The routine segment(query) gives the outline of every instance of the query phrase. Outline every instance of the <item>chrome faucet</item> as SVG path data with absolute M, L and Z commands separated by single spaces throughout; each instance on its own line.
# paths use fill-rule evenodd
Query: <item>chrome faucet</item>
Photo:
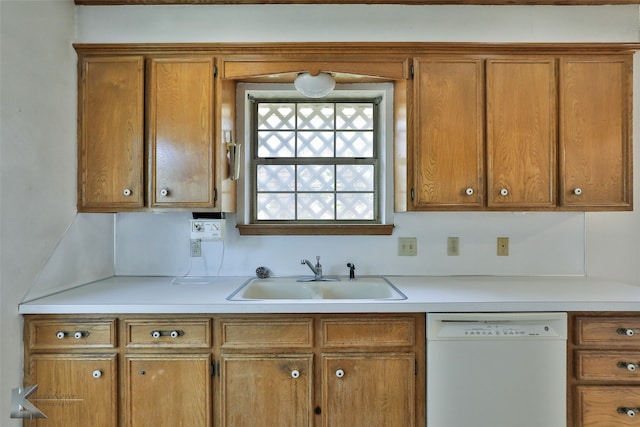
M 301 259 L 301 264 L 305 264 L 311 269 L 314 274 L 314 279 L 312 280 L 322 280 L 322 266 L 320 263 L 320 256 L 316 256 L 316 264 L 314 267 L 312 264 L 309 260 L 305 259 Z

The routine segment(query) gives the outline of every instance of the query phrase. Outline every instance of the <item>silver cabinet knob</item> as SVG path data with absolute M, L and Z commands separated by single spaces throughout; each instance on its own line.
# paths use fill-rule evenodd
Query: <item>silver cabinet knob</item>
M 500 191 L 500 195 L 503 196 L 503 197 L 508 195 L 509 193 L 508 189 L 504 188 L 503 187 Z
M 66 335 L 65 332 L 61 331 L 57 331 L 59 332 L 56 332 L 56 338 L 59 339 L 63 339 L 65 336 Z
M 163 188 L 162 190 L 161 188 L 160 194 L 161 196 L 165 196 L 165 197 L 169 195 L 169 190 L 167 188 Z
M 335 374 L 337 378 L 341 378 L 344 377 L 345 373 L 344 370 L 340 369 L 339 369 L 337 370 L 336 370 Z
M 292 370 L 291 373 L 291 377 L 295 379 L 298 378 L 299 378 L 300 374 L 301 373 L 297 370 Z
M 102 375 L 102 371 L 100 370 L 94 370 L 92 374 L 93 377 L 97 379 L 101 377 Z
M 127 197 L 132 195 L 132 190 L 128 188 L 125 188 L 123 191 L 124 196 L 128 196 Z
M 152 337 L 156 339 L 160 338 L 161 336 L 161 332 L 159 331 L 152 331 L 151 334 Z
M 84 334 L 80 331 L 76 331 L 74 334 L 74 338 L 76 339 L 80 339 L 83 338 Z
M 170 337 L 172 338 L 176 338 L 179 337 L 179 332 L 175 330 L 172 330 L 170 333 Z
M 470 188 L 470 187 L 466 189 L 465 192 L 466 195 L 470 196 L 474 194 L 474 192 L 473 188 Z
M 577 196 L 580 196 L 582 193 L 582 189 L 578 187 L 573 190 L 573 194 Z

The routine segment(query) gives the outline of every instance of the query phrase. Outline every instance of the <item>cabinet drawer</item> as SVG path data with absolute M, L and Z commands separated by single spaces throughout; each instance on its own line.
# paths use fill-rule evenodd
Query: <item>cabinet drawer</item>
M 603 345 L 607 347 L 615 346 L 626 347 L 636 347 L 640 348 L 640 317 L 578 317 L 576 320 L 576 344 L 581 345 Z
M 640 411 L 640 387 L 636 386 L 621 387 L 591 386 L 577 386 L 577 394 L 578 424 L 582 427 L 613 427 L 640 426 L 640 416 L 634 416 L 627 413 L 628 410 L 632 410 L 637 415 Z
M 225 349 L 236 348 L 258 349 L 263 348 L 310 348 L 313 344 L 313 319 L 309 318 L 293 319 L 266 319 L 255 320 L 221 319 L 221 347 Z
M 129 320 L 124 320 L 124 336 L 126 347 L 131 348 L 207 348 L 211 346 L 211 320 L 208 318 L 200 318 L 186 319 L 182 318 L 174 321 L 169 320 L 163 321 L 151 319 Z
M 415 322 L 414 318 L 398 317 L 378 319 L 369 318 L 361 319 L 323 319 L 321 325 L 321 345 L 328 348 L 353 347 L 386 347 L 413 346 L 415 342 Z
M 581 380 L 610 381 L 636 381 L 640 382 L 640 351 L 576 351 L 576 379 Z
M 32 350 L 61 349 L 65 349 L 80 348 L 84 349 L 91 348 L 114 348 L 116 345 L 116 334 L 115 319 L 101 320 L 96 320 L 84 319 L 79 321 L 65 320 L 59 320 L 35 319 L 33 320 L 28 320 L 29 345 Z

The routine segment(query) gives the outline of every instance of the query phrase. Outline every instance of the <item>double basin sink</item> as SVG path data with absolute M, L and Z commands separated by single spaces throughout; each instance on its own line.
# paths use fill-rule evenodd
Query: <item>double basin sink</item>
M 403 300 L 407 297 L 384 277 L 374 276 L 363 276 L 354 281 L 346 278 L 334 278 L 330 280 L 321 280 L 301 281 L 296 277 L 274 277 L 262 279 L 254 278 L 245 282 L 226 299 L 232 301 L 271 300 Z

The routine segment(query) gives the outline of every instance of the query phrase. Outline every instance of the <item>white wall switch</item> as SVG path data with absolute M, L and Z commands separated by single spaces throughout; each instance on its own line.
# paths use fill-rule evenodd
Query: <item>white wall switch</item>
M 413 237 L 400 237 L 398 240 L 398 256 L 417 256 L 417 238 Z

